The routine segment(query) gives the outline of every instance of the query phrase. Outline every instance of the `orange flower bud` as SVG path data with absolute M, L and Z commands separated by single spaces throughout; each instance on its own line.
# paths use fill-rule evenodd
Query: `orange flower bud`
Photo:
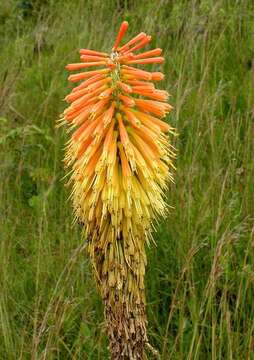
M 128 22 L 126 21 L 124 21 L 121 25 L 120 29 L 118 34 L 114 45 L 112 51 L 113 51 L 117 48 L 125 34 L 128 28 Z

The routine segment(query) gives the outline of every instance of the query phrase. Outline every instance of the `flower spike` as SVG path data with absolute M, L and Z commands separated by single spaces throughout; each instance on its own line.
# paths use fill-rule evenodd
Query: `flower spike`
M 72 169 L 69 182 L 74 186 L 71 195 L 76 219 L 84 225 L 84 231 L 88 245 L 88 252 L 93 265 L 94 272 L 104 303 L 104 310 L 112 360 L 147 360 L 146 351 L 156 352 L 148 343 L 146 324 L 144 276 L 147 262 L 145 248 L 152 240 L 152 234 L 155 222 L 160 216 L 165 217 L 167 213 L 167 205 L 165 201 L 165 190 L 172 179 L 173 160 L 175 156 L 169 137 L 175 130 L 163 120 L 173 108 L 167 102 L 169 95 L 165 90 L 156 89 L 154 82 L 164 79 L 162 72 L 151 72 L 135 67 L 136 65 L 157 64 L 163 63 L 162 50 L 158 48 L 141 52 L 150 41 L 151 37 L 142 32 L 120 47 L 128 27 L 128 22 L 123 21 L 110 54 L 94 50 L 80 49 L 80 62 L 68 64 L 66 70 L 79 72 L 68 77 L 69 81 L 79 83 L 65 98 L 69 105 L 62 115 L 59 123 L 67 125 L 72 135 L 66 149 L 65 164 Z

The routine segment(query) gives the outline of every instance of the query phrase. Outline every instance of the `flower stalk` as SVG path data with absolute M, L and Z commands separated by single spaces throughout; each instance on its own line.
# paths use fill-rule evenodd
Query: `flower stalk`
M 172 177 L 171 170 L 173 168 L 174 148 L 169 142 L 169 134 L 175 134 L 174 129 L 162 120 L 173 109 L 167 102 L 169 95 L 166 91 L 157 89 L 153 83 L 164 79 L 162 72 L 150 72 L 134 67 L 137 65 L 160 64 L 164 61 L 159 48 L 137 53 L 151 41 L 151 37 L 142 32 L 120 47 L 122 39 L 129 25 L 125 20 L 121 26 L 114 45 L 110 54 L 88 49 L 80 49 L 81 62 L 67 65 L 66 69 L 70 71 L 85 71 L 70 75 L 69 80 L 74 83 L 80 82 L 65 99 L 70 105 L 61 116 L 60 124 L 67 124 L 71 134 L 66 150 L 65 165 L 72 169 L 69 182 L 72 186 L 71 196 L 76 220 L 84 223 L 84 231 L 88 245 L 88 252 L 92 263 L 93 269 L 105 306 L 105 316 L 111 356 L 113 360 L 127 359 L 133 360 L 146 359 L 146 349 L 152 349 L 148 342 L 147 331 L 147 320 L 145 310 L 145 285 L 144 281 L 147 262 L 145 247 L 153 241 L 152 234 L 155 220 L 159 217 L 165 217 L 167 213 L 167 206 L 165 202 L 165 192 Z

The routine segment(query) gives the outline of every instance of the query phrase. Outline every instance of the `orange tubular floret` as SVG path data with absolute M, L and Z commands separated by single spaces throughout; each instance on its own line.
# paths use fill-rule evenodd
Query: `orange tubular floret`
M 166 132 L 167 132 L 170 130 L 170 126 L 165 122 L 151 115 L 147 114 L 144 113 L 139 111 L 135 111 L 134 114 L 143 122 L 149 126 L 149 124 L 154 124 L 154 125 L 159 127 L 161 131 Z M 134 111 L 132 110 L 131 110 L 132 112 Z
M 87 87 L 87 91 L 90 92 L 91 92 L 103 85 L 105 85 L 109 83 L 110 81 L 111 83 L 112 78 L 110 77 L 108 77 L 91 84 Z
M 128 134 L 124 125 L 123 122 L 121 114 L 118 113 L 116 117 L 117 117 L 118 122 L 119 126 L 119 130 L 121 142 L 122 143 L 124 147 L 128 146 L 129 142 L 129 139 Z
M 106 53 L 100 52 L 94 50 L 86 49 L 80 49 L 79 52 L 81 55 L 91 55 L 103 57 L 108 57 L 110 56 Z
M 139 71 L 134 71 L 136 72 L 127 69 L 123 69 L 122 71 L 121 69 L 121 73 L 124 77 L 125 78 L 146 80 L 151 80 L 151 74 L 147 72 L 147 74 L 144 72 L 137 70 Z
M 72 93 L 80 90 L 85 88 L 89 85 L 94 83 L 105 78 L 105 75 L 103 74 L 98 74 L 93 76 L 76 87 L 75 86 L 72 90 Z
M 87 88 L 79 91 L 73 92 L 75 93 L 70 93 L 69 95 L 65 97 L 65 100 L 68 102 L 72 102 L 80 98 L 85 98 L 85 96 L 88 98 L 93 96 L 97 94 L 101 94 L 99 93 L 103 91 L 107 88 L 107 86 L 102 84 L 101 86 L 100 84 L 99 90 L 97 87 L 91 90 L 90 92 Z
M 70 96 L 73 95 L 71 94 L 67 96 L 67 101 L 72 102 L 72 106 L 75 108 L 80 106 L 81 104 L 84 105 L 85 105 L 87 101 L 90 101 L 90 99 L 95 97 L 95 96 L 100 94 L 100 93 L 106 89 L 106 85 L 102 86 L 98 89 L 97 89 L 92 92 L 87 93 L 84 95 L 77 98 L 73 100 L 74 99 Z M 72 94 L 74 95 L 77 93 Z
M 157 155 L 158 157 L 159 155 L 159 151 L 158 146 L 155 141 L 157 140 L 154 138 L 146 127 L 143 126 L 138 129 L 136 129 L 136 134 L 138 134 L 140 138 L 144 140 L 153 150 Z
M 143 92 L 141 91 L 148 92 L 152 92 L 157 91 L 154 88 L 148 85 L 149 86 L 145 85 L 136 85 L 138 86 L 133 86 L 132 88 L 133 92 L 139 91 Z
M 74 108 L 78 108 L 89 105 L 90 104 L 95 104 L 98 100 L 98 95 L 99 94 L 95 95 L 89 98 L 83 99 L 81 100 L 80 98 L 80 102 L 75 103 L 74 101 L 71 106 Z M 99 90 L 101 91 L 106 88 L 104 86 L 103 88 Z
M 153 136 L 159 137 L 161 135 L 161 131 L 160 127 L 156 125 L 151 121 L 143 119 L 142 120 L 139 116 L 139 120 L 140 120 L 142 124 L 141 128 L 145 131 Z
M 166 112 L 168 113 L 172 108 L 168 103 L 158 101 L 150 100 L 140 100 L 144 102 L 149 106 L 151 105 L 157 107 L 158 109 L 162 109 Z
M 151 80 L 152 76 L 153 75 L 149 72 L 142 70 L 131 67 L 124 65 L 123 66 L 121 72 L 124 75 L 131 75 L 135 78 L 140 78 L 146 80 Z
M 92 103 L 93 102 L 97 100 L 97 96 L 93 94 L 90 97 L 89 95 L 91 94 L 87 94 L 81 97 L 81 98 L 74 101 L 71 106 L 74 109 L 80 108 Z
M 143 39 L 147 36 L 145 33 L 141 32 L 141 33 L 137 35 L 137 36 L 133 38 L 127 43 L 121 47 L 119 48 L 118 49 L 119 52 L 123 53 L 128 50 L 130 46 L 137 42 L 142 40 Z
M 154 160 L 159 156 L 145 143 L 134 131 L 132 134 L 132 140 L 134 140 L 134 145 L 136 145 L 138 149 L 142 154 L 145 159 L 152 165 L 152 160 Z
M 105 106 L 108 103 L 109 99 L 110 98 L 106 98 L 106 99 L 101 100 L 96 103 L 93 107 L 91 111 L 91 115 L 93 113 L 95 116 L 97 112 L 98 114 Z
M 133 52 L 140 49 L 146 45 L 151 41 L 151 36 L 146 36 L 143 40 L 139 41 L 141 42 L 139 43 L 135 46 L 134 47 L 129 49 L 127 52 L 127 53 L 129 52 Z
M 78 140 L 82 134 L 87 128 L 90 124 L 91 125 L 89 122 L 85 122 L 82 126 L 80 126 L 78 130 L 77 130 L 73 133 L 72 138 L 74 141 L 78 141 Z
M 154 58 L 138 59 L 130 60 L 126 61 L 126 63 L 131 64 L 141 64 L 158 63 L 162 63 L 164 62 L 164 58 L 162 57 L 154 57 Z
M 134 57 L 133 53 L 130 53 L 126 55 L 120 55 L 119 58 L 120 63 L 122 63 L 129 60 L 134 59 Z
M 133 127 L 137 128 L 141 125 L 139 120 L 140 119 L 136 118 L 136 116 L 130 111 L 131 110 L 125 107 L 122 108 L 122 109 L 124 112 L 127 118 L 127 119 Z
M 90 62 L 82 63 L 72 64 L 68 64 L 66 67 L 66 69 L 70 71 L 77 70 L 93 66 L 102 66 L 106 64 L 106 61 L 98 61 L 96 62 Z
M 65 98 L 65 99 L 67 102 L 71 102 L 86 94 L 87 94 L 87 89 L 85 88 L 86 89 L 77 90 L 79 91 L 72 92 L 68 95 Z
M 153 156 L 158 158 L 159 156 L 158 146 L 155 144 L 154 140 L 149 137 L 149 136 L 137 129 L 132 135 L 136 140 L 144 149 L 145 150 L 149 148 L 149 149 L 153 155 Z
M 101 148 L 99 148 L 92 158 L 89 161 L 86 167 L 85 168 L 85 169 L 84 173 L 89 176 L 90 175 L 94 172 L 95 168 L 96 165 L 101 155 Z
M 87 109 L 89 104 L 88 105 L 79 107 L 76 108 L 71 105 L 64 113 L 64 115 L 67 120 L 71 120 L 78 116 L 80 114 Z
M 151 77 L 153 81 L 160 81 L 164 79 L 164 74 L 160 72 L 153 72 L 155 73 L 151 73 Z
M 135 75 L 138 74 L 143 74 L 143 75 L 148 77 L 149 75 L 149 79 L 151 79 L 152 73 L 151 73 L 147 71 L 136 68 L 131 66 L 125 65 L 122 66 L 122 71 L 128 71 L 133 74 Z
M 118 143 L 118 147 L 120 151 L 120 155 L 122 167 L 123 175 L 125 178 L 131 176 L 131 172 L 129 164 L 126 156 L 121 143 Z
M 103 123 L 101 120 L 95 129 L 93 135 L 94 139 L 96 137 L 98 137 L 100 140 L 102 136 L 103 138 L 104 132 Z
M 87 62 L 89 61 L 91 62 L 102 61 L 106 63 L 108 60 L 109 59 L 100 56 L 86 55 L 81 55 L 80 58 L 83 62 Z
M 167 101 L 168 97 L 168 92 L 162 93 L 155 91 L 148 91 L 151 89 L 147 90 L 133 89 L 133 93 L 148 97 L 155 100 L 162 101 Z
M 103 99 L 108 97 L 113 93 L 114 89 L 115 88 L 108 88 L 99 95 L 99 99 Z
M 118 81 L 117 84 L 122 90 L 128 93 L 132 93 L 132 88 L 128 85 L 120 81 Z
M 85 139 L 87 134 L 91 134 L 92 136 L 92 132 L 94 129 L 98 124 L 101 118 L 99 116 L 97 119 L 92 122 L 93 123 L 86 121 L 83 125 L 79 127 L 79 129 L 74 132 L 72 136 L 73 140 L 78 141 L 82 135 L 82 139 L 84 137 L 83 141 Z
M 155 89 L 154 84 L 150 82 L 135 80 L 127 80 L 126 82 L 131 85 L 134 86 L 144 86 L 148 87 L 152 89 Z
M 102 121 L 103 121 L 104 127 L 108 127 L 107 126 L 111 121 L 114 113 L 115 107 L 115 103 L 113 102 L 108 110 L 104 113 Z
M 103 152 L 105 151 L 107 152 L 109 148 L 110 144 L 112 141 L 113 137 L 113 133 L 115 122 L 114 120 L 113 120 L 107 133 L 105 137 L 104 143 L 103 146 Z
M 66 66 L 66 70 L 71 71 L 79 70 L 82 69 L 93 66 L 101 66 L 106 64 L 106 61 L 97 61 L 99 62 L 95 62 L 79 63 L 69 64 Z
M 134 55 L 133 58 L 136 59 L 143 59 L 149 57 L 156 56 L 160 56 L 162 52 L 162 49 L 158 48 L 155 49 L 141 53 L 137 55 Z
M 66 110 L 70 110 L 68 112 L 64 112 L 64 118 L 69 122 L 73 122 L 73 120 L 79 116 L 84 110 L 85 109 L 74 109 L 74 110 L 69 108 Z
M 166 115 L 167 110 L 168 110 L 166 105 L 168 105 L 169 104 L 162 103 L 155 101 L 151 100 L 135 99 L 136 106 L 145 111 L 151 112 L 158 116 L 163 117 Z
M 133 107 L 135 104 L 135 100 L 131 97 L 125 96 L 127 95 L 119 94 L 118 96 L 121 101 L 122 99 L 122 101 L 125 105 L 129 107 Z
M 72 75 L 71 74 L 68 78 L 69 81 L 73 82 L 77 82 L 84 79 L 89 78 L 92 76 L 99 74 L 105 74 L 109 72 L 109 69 L 99 69 L 101 70 L 97 70 L 85 72 Z
M 94 156 L 96 152 L 97 154 L 97 151 L 99 148 L 101 152 L 102 150 L 100 145 L 101 145 L 100 140 L 99 142 L 95 140 L 92 145 L 87 154 L 88 155 L 87 158 L 88 163 Z M 94 139 L 96 136 L 96 130 L 100 125 L 101 123 L 99 122 L 95 129 L 94 129 L 92 134 L 91 135 Z
M 113 165 L 116 158 L 116 137 L 114 133 L 113 136 L 113 137 L 108 150 L 109 150 L 108 159 L 108 164 L 112 164 Z
M 82 108 L 83 112 L 81 112 L 78 116 L 73 119 L 73 123 L 76 125 L 80 125 L 85 121 L 87 120 L 89 116 L 91 111 L 92 105 L 85 107 L 85 109 L 84 111 Z
M 69 64 L 65 66 L 65 69 L 69 71 L 73 71 L 78 70 L 83 68 L 83 63 L 75 63 L 73 64 Z
M 153 159 L 150 157 L 148 155 L 144 150 L 145 149 L 139 148 L 135 142 L 132 147 L 134 152 L 135 152 L 135 156 L 137 157 L 137 163 L 144 164 L 143 166 L 146 166 L 149 171 L 152 172 L 153 164 Z
M 123 21 L 120 27 L 115 43 L 112 49 L 112 51 L 115 51 L 118 47 L 128 28 L 128 23 L 127 21 Z
M 90 137 L 88 138 L 87 139 L 87 140 L 83 142 L 82 143 L 78 151 L 77 158 L 78 159 L 82 156 L 92 142 L 94 140 L 92 139 L 94 138 Z

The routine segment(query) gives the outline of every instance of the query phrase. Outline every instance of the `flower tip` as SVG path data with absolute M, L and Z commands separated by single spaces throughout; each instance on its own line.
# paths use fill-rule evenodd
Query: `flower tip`
M 129 25 L 127 21 L 123 21 L 121 25 L 121 27 L 127 28 L 126 29 L 126 31 Z
M 160 72 L 155 72 L 151 74 L 152 76 L 152 80 L 155 81 L 160 81 L 164 79 L 164 74 Z
M 118 47 L 128 28 L 128 24 L 129 25 L 127 21 L 123 21 L 120 27 L 115 43 L 112 49 L 112 51 L 116 50 Z

